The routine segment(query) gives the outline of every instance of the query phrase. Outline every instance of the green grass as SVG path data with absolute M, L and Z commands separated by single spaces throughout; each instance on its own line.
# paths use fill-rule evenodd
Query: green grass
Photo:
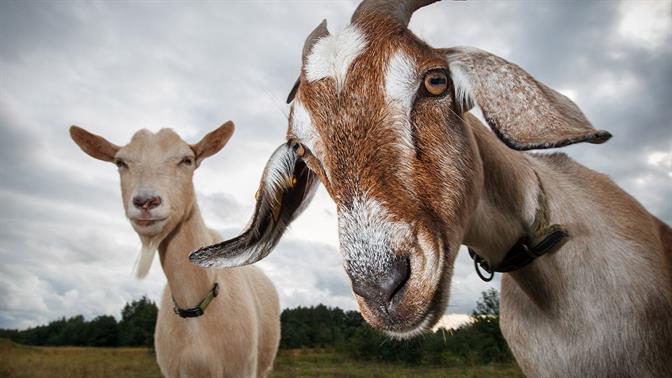
M 160 373 L 154 357 L 147 348 L 95 348 L 73 347 L 35 347 L 19 345 L 0 338 L 0 376 L 9 378 L 18 377 L 70 377 L 74 378 L 85 377 L 99 378 L 114 377 L 161 377 Z M 419 378 L 430 377 L 524 377 L 515 364 L 476 366 L 434 367 L 422 366 L 418 367 L 399 364 L 391 364 L 353 361 L 344 356 L 332 351 L 308 350 L 284 350 L 279 352 L 271 378 L 304 377 L 405 377 Z

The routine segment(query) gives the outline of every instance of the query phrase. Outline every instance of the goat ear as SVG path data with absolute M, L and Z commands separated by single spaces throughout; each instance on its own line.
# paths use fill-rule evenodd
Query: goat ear
M 582 112 L 570 99 L 536 80 L 521 68 L 497 56 L 468 46 L 440 50 L 446 54 L 455 91 L 456 101 L 466 111 L 475 104 L 479 105 L 487 122 L 500 139 L 512 149 L 521 150 L 554 148 L 581 142 L 587 142 L 597 144 L 605 142 L 612 136 L 608 131 L 594 129 Z
M 70 135 L 74 142 L 87 154 L 94 158 L 104 161 L 110 162 L 114 161 L 116 154 L 120 147 L 108 141 L 104 138 L 89 132 L 77 126 L 72 125 L 69 130 Z
M 227 143 L 233 134 L 235 129 L 234 123 L 232 121 L 228 121 L 215 130 L 206 135 L 197 143 L 190 146 L 195 153 L 197 166 L 206 158 L 213 155 L 221 150 Z
M 286 103 L 289 104 L 292 102 L 295 97 L 300 85 L 300 76 L 295 82 L 294 86 L 292 88 L 289 93 L 287 98 Z
M 282 144 L 273 154 L 265 167 L 256 197 L 257 201 L 254 214 L 249 224 L 242 234 L 233 239 L 199 249 L 190 253 L 189 259 L 192 263 L 204 267 L 234 267 L 252 264 L 266 257 L 276 245 L 291 222 L 302 212 L 312 199 L 319 183 L 319 179 L 313 172 L 309 170 L 305 163 L 288 144 Z
M 304 46 L 302 52 L 302 65 L 306 65 L 308 62 L 308 56 L 314 46 L 320 39 L 325 37 L 329 35 L 326 19 L 322 19 L 324 20 L 312 31 L 304 42 Z M 296 81 L 289 94 L 286 101 L 287 104 L 291 103 L 295 96 L 299 88 L 300 82 L 300 76 Z

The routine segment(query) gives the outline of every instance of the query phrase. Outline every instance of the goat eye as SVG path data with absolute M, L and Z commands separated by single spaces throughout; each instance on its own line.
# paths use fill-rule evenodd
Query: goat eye
M 193 163 L 193 161 L 191 157 L 186 157 L 182 159 L 179 164 L 182 164 L 187 166 L 191 166 Z
M 436 96 L 442 95 L 447 90 L 448 86 L 448 79 L 446 73 L 441 71 L 434 71 L 427 74 L 424 79 L 424 85 L 426 89 L 431 95 Z
M 299 157 L 303 157 L 305 154 L 305 150 L 304 146 L 300 143 L 296 142 L 292 142 L 291 147 Z
M 128 167 L 127 163 L 120 159 L 116 159 L 115 162 L 115 164 L 119 169 L 128 168 Z

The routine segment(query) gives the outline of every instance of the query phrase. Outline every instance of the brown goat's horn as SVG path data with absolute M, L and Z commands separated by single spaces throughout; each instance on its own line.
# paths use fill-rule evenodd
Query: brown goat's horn
M 308 56 L 312 48 L 317 42 L 320 39 L 324 37 L 329 35 L 329 32 L 327 28 L 327 22 L 325 18 L 310 34 L 307 38 L 304 44 L 302 55 L 303 63 L 305 64 Z
M 441 0 L 364 0 L 355 11 L 350 22 L 355 22 L 359 17 L 369 12 L 373 12 L 381 14 L 386 14 L 395 18 L 404 26 L 408 26 L 411 17 L 414 11 L 422 7 Z

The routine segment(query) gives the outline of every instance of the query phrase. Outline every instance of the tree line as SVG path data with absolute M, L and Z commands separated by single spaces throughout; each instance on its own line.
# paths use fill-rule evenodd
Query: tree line
M 447 365 L 498 363 L 511 362 L 513 358 L 499 327 L 499 300 L 497 290 L 492 289 L 483 293 L 470 317 L 470 322 L 454 330 L 439 329 L 436 333 L 426 333 L 408 340 L 396 340 L 374 329 L 366 323 L 357 311 L 347 311 L 322 305 L 284 310 L 281 316 L 282 333 L 280 346 L 285 349 L 306 348 L 332 348 L 356 360 L 372 360 L 384 362 L 402 362 L 410 364 Z
M 81 314 L 67 319 L 64 317 L 48 324 L 20 331 L 16 330 L 0 330 L 0 337 L 9 339 L 15 342 L 28 345 L 49 346 L 83 346 L 106 347 L 131 346 L 142 346 L 153 347 L 154 331 L 158 309 L 155 303 L 144 296 L 141 299 L 128 303 L 122 308 L 121 319 L 118 323 L 114 316 L 106 315 L 99 316 L 87 322 Z
M 285 309 L 281 315 L 281 349 L 320 348 L 335 350 L 354 359 L 436 365 L 478 364 L 513 361 L 512 356 L 499 327 L 499 306 L 498 293 L 492 289 L 483 293 L 470 317 L 470 322 L 455 330 L 440 330 L 435 333 L 427 333 L 409 340 L 399 341 L 375 330 L 367 324 L 357 311 L 347 311 L 322 305 Z M 158 310 L 155 303 L 144 297 L 124 305 L 120 322 L 112 316 L 105 315 L 86 321 L 82 315 L 57 320 L 45 325 L 21 331 L 13 330 L 0 330 L 0 337 L 8 338 L 16 342 L 29 345 L 78 346 L 140 346 L 153 347 L 153 335 Z

